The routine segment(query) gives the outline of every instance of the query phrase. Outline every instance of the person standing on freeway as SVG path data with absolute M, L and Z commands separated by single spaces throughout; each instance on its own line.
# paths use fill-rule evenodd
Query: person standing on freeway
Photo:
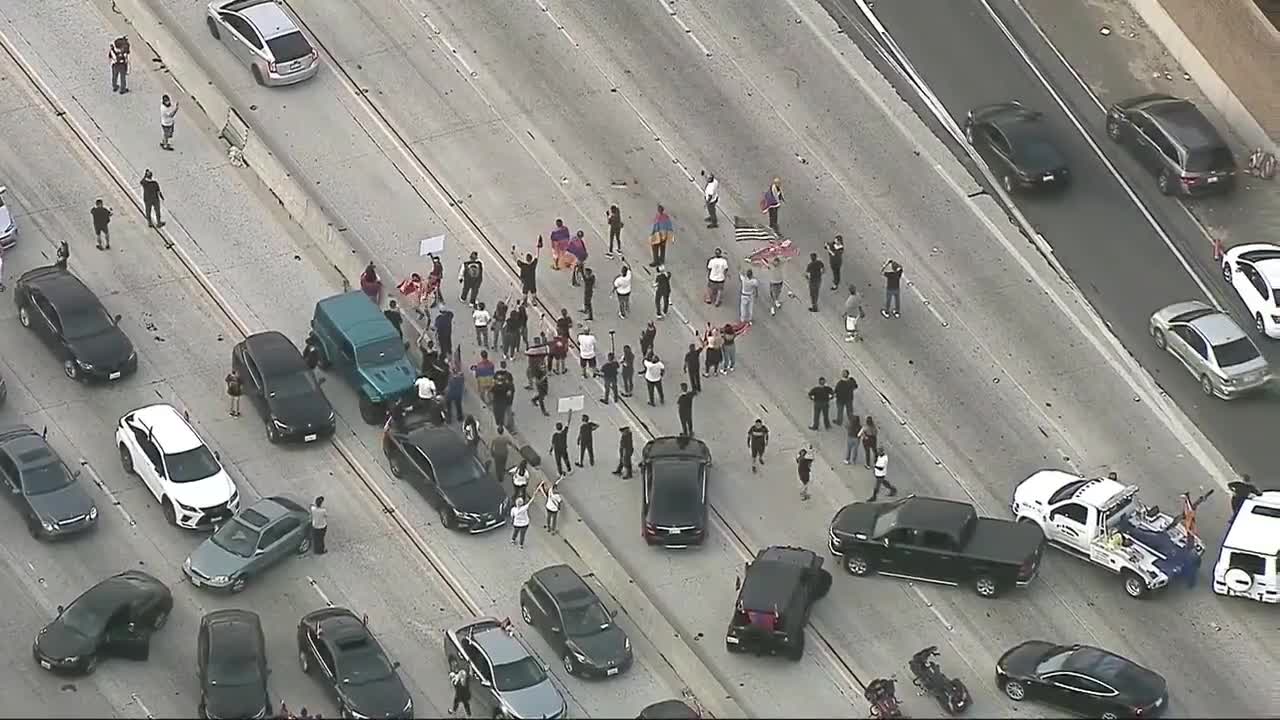
M 764 454 L 769 438 L 769 430 L 760 418 L 757 418 L 747 431 L 747 443 L 751 456 L 753 473 L 757 472 L 757 461 L 761 464 L 765 463 Z

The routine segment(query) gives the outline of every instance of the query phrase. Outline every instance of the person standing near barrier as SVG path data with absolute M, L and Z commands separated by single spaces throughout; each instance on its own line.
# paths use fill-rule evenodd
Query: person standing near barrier
M 127 36 L 119 36 L 109 46 L 108 58 L 111 70 L 111 79 L 112 91 L 124 94 L 129 92 L 127 85 L 130 44 Z
M 494 469 L 497 481 L 501 484 L 506 473 L 509 455 L 512 444 L 510 438 L 506 435 L 503 427 L 499 426 L 494 437 L 490 442 L 490 451 L 493 461 Z
M 600 371 L 604 386 L 604 396 L 600 401 L 601 403 L 608 404 L 612 395 L 612 402 L 620 402 L 618 384 L 620 365 L 617 361 L 614 353 L 609 352 L 606 361 L 601 367 Z
M 555 462 L 558 475 L 562 477 L 573 472 L 573 464 L 569 457 L 568 445 L 569 429 L 561 422 L 557 422 L 551 440 L 551 451 Z
M 313 551 L 318 555 L 326 554 L 327 550 L 325 542 L 327 531 L 327 510 L 324 506 L 325 496 L 317 496 L 309 509 Z
M 150 227 L 157 228 L 165 226 L 161 216 L 161 204 L 164 197 L 159 184 L 155 179 L 153 173 L 150 169 L 145 169 L 141 184 L 144 206 L 144 214 Z M 374 264 L 370 263 L 370 268 Z
M 624 426 L 620 428 L 620 433 L 618 454 L 619 458 L 617 466 L 612 474 L 619 476 L 625 479 L 629 479 L 633 477 L 633 465 L 632 460 L 634 452 L 634 442 L 632 432 L 630 426 Z
M 97 199 L 91 211 L 91 215 L 97 250 L 110 250 L 109 224 L 113 213 L 111 209 L 106 207 L 102 199 Z
M 590 466 L 594 466 L 595 462 L 594 453 L 594 432 L 600 428 L 598 424 L 590 420 L 589 415 L 583 414 L 581 418 L 581 423 L 578 430 L 577 439 L 580 455 L 579 461 L 576 463 L 578 467 L 584 467 L 584 459 L 589 461 Z
M 581 311 L 585 314 L 587 321 L 594 321 L 593 306 L 593 300 L 596 283 L 596 277 L 591 267 L 584 267 L 582 277 L 583 307 Z
M 160 111 L 160 122 L 162 133 L 162 139 L 160 145 L 164 150 L 170 151 L 174 150 L 171 142 L 173 137 L 176 125 L 176 114 L 179 108 L 179 103 L 175 100 L 171 99 L 169 95 L 165 94 L 162 97 Z
M 639 339 L 640 351 L 641 355 L 646 357 L 654 351 L 656 340 L 657 329 L 656 324 L 650 320 L 642 331 Z

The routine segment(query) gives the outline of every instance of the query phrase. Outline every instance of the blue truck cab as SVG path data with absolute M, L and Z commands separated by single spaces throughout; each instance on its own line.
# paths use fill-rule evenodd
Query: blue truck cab
M 403 341 L 393 325 L 364 293 L 357 290 L 323 299 L 316 304 L 311 324 L 311 341 L 318 350 L 320 367 L 341 375 L 356 389 L 359 396 L 361 418 L 371 424 L 379 424 L 385 421 L 388 403 L 397 401 L 413 392 L 416 373 L 406 354 Z

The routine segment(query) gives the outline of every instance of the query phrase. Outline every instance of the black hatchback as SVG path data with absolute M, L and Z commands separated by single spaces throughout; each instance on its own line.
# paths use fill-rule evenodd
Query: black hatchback
M 1118 102 L 1107 111 L 1106 128 L 1109 138 L 1127 148 L 1142 165 L 1155 175 L 1160 192 L 1167 195 L 1198 195 L 1230 191 L 1235 186 L 1237 166 L 1231 149 L 1216 129 L 1194 104 L 1188 100 L 1157 93 Z
M 1036 700 L 1089 717 L 1115 718 L 1120 717 L 1157 717 L 1164 711 L 1168 703 L 1166 680 L 1158 674 L 1125 658 L 1105 650 L 1085 645 L 1062 645 L 1041 641 L 1026 641 L 1005 652 L 996 664 L 996 681 L 1001 690 L 1013 701 Z
M 642 478 L 642 534 L 647 544 L 673 548 L 680 548 L 702 543 L 706 536 L 708 509 L 708 469 L 711 464 L 711 451 L 701 440 L 684 436 L 658 437 L 647 443 L 643 449 L 640 467 Z
M 20 276 L 15 286 L 14 297 L 21 325 L 34 332 L 53 350 L 68 377 L 74 380 L 91 380 L 116 381 L 133 374 L 137 369 L 137 355 L 131 341 L 119 327 L 120 315 L 110 316 L 95 294 L 78 278 L 66 270 L 55 266 L 34 268 Z
M 101 654 L 142 661 L 149 657 L 151 635 L 165 625 L 173 606 L 172 592 L 161 581 L 143 571 L 129 570 L 107 578 L 83 593 L 68 606 L 59 606 L 57 617 L 37 633 L 32 650 L 34 659 L 44 670 L 62 674 L 87 674 L 94 669 Z
M 561 657 L 565 670 L 568 674 L 601 678 L 617 676 L 631 667 L 633 660 L 631 644 L 625 632 L 613 622 L 613 614 L 608 611 L 592 588 L 570 566 L 561 564 L 539 569 L 522 586 L 520 592 L 521 614 L 524 621 L 535 628 Z
M 264 419 L 267 437 L 273 443 L 292 441 L 309 443 L 332 434 L 335 430 L 336 416 L 331 405 L 297 347 L 282 332 L 268 331 L 250 335 L 232 349 L 231 365 L 240 375 L 244 392 L 257 408 Z
M 968 141 L 990 165 L 1006 192 L 1032 188 L 1065 186 L 1070 178 L 1069 167 L 1044 124 L 1042 114 L 1028 109 L 1015 101 L 977 107 L 967 114 L 964 127 Z
M 268 673 L 265 641 L 259 616 L 251 611 L 239 609 L 226 609 L 210 612 L 202 618 L 198 633 L 197 660 L 201 691 L 197 714 L 202 718 L 265 718 L 270 714 L 272 707 L 267 685 Z

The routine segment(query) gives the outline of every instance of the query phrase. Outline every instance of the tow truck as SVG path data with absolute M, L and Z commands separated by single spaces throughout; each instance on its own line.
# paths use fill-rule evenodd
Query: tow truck
M 1041 470 L 1020 483 L 1014 493 L 1010 509 L 1017 521 L 1038 524 L 1051 544 L 1082 560 L 1101 567 L 1121 576 L 1125 592 L 1132 598 L 1142 599 L 1151 591 L 1167 587 L 1172 579 L 1181 577 L 1193 584 L 1205 547 L 1195 533 L 1195 510 L 1212 491 L 1193 501 L 1188 494 L 1183 494 L 1184 511 L 1176 518 L 1138 500 L 1138 486 L 1120 483 L 1114 473 L 1102 478 L 1088 478 L 1057 470 Z

